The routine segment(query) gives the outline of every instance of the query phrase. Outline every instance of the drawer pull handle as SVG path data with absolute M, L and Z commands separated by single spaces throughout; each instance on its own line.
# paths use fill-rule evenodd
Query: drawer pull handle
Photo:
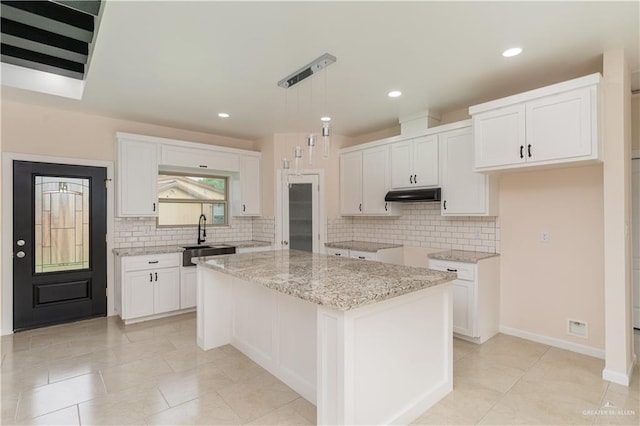
M 199 165 L 200 168 L 208 168 L 208 166 L 206 165 Z
M 148 261 L 149 264 L 156 264 L 160 262 L 157 260 L 153 261 Z
M 365 260 L 366 258 L 363 256 L 358 256 L 359 259 Z
M 458 271 L 457 269 L 447 268 L 447 271 L 450 272 L 458 272 Z
M 341 253 L 334 253 L 335 256 L 341 256 Z

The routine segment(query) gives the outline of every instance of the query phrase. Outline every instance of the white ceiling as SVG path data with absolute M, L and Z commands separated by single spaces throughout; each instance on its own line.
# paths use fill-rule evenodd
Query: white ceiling
M 619 2 L 212 2 L 106 1 L 81 102 L 3 86 L 3 98 L 249 139 L 279 132 L 319 130 L 321 114 L 331 114 L 334 131 L 350 137 L 396 125 L 398 117 L 427 109 L 445 112 L 602 70 L 602 52 L 624 46 L 632 71 L 640 70 L 640 1 Z M 337 57 L 337 62 L 326 69 L 326 104 L 324 71 L 287 90 L 276 86 L 278 81 L 327 51 Z M 520 56 L 505 60 L 500 54 L 505 48 L 519 45 L 525 50 Z M 386 94 L 391 88 L 403 91 L 402 98 L 390 99 Z M 232 114 L 228 119 L 217 118 L 218 111 Z

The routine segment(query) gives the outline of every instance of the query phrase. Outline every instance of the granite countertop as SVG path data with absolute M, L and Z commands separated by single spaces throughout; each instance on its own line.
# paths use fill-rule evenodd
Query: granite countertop
M 399 244 L 378 243 L 376 242 L 354 241 L 340 241 L 342 242 L 325 243 L 325 247 L 353 250 L 367 252 L 377 252 L 378 250 L 385 249 L 401 247 L 403 246 Z
M 313 303 L 344 311 L 409 293 L 454 280 L 458 276 L 454 273 L 436 271 L 425 268 L 413 267 L 377 262 L 356 260 L 294 250 L 275 251 L 197 258 L 191 260 L 199 266 L 212 269 Z
M 489 253 L 469 251 L 457 250 L 450 250 L 446 251 L 427 254 L 429 258 L 439 260 L 460 262 L 467 263 L 476 263 L 481 260 L 493 257 L 500 256 L 496 253 Z
M 112 249 L 113 253 L 119 256 L 129 256 L 148 255 L 170 253 L 178 253 L 184 251 L 184 246 L 169 245 L 171 246 L 156 246 L 142 247 L 120 248 Z M 236 247 L 237 248 L 249 248 L 270 246 L 273 244 L 269 242 L 250 240 L 245 240 L 243 241 L 219 242 L 207 242 L 202 245 L 213 245 L 224 244 Z

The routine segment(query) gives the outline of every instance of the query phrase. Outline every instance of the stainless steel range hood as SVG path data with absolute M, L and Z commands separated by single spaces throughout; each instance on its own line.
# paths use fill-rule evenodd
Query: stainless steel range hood
M 441 201 L 441 188 L 424 188 L 422 189 L 403 190 L 389 191 L 385 197 L 385 201 L 390 202 L 437 202 Z

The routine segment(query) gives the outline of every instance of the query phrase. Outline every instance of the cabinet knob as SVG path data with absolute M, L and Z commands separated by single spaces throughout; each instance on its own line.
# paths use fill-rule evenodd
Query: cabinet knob
M 154 274 L 150 273 L 150 282 L 153 282 L 153 275 Z

